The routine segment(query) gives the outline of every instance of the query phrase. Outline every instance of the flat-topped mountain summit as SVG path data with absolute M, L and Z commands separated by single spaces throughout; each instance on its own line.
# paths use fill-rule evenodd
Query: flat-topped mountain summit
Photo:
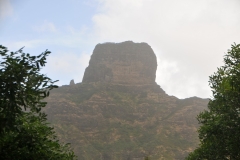
M 135 43 L 131 41 L 127 41 L 120 43 L 110 43 L 98 44 L 93 51 L 88 67 L 86 68 L 82 82 L 102 82 L 115 84 L 136 85 L 143 85 L 154 84 L 156 75 L 157 63 L 156 57 L 151 47 L 146 43 Z
M 120 43 L 110 43 L 98 44 L 93 51 L 89 64 L 85 71 L 82 83 L 75 83 L 71 80 L 70 85 L 66 85 L 58 88 L 51 91 L 50 97 L 47 99 L 48 105 L 45 110 L 60 139 L 71 144 L 79 160 L 142 160 L 147 156 L 153 160 L 181 160 L 198 145 L 197 131 L 198 123 L 196 119 L 197 114 L 207 108 L 208 100 L 195 97 L 183 99 L 167 95 L 155 81 L 155 77 L 157 65 L 156 57 L 153 51 L 149 45 L 145 43 L 136 43 L 129 41 Z

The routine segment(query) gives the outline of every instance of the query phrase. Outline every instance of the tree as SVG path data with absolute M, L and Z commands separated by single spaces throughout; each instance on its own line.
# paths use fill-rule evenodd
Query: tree
M 60 144 L 56 137 L 55 133 L 52 127 L 50 127 L 46 120 L 46 114 L 40 111 L 42 108 L 46 106 L 46 102 L 42 100 L 49 95 L 50 90 L 57 87 L 52 80 L 43 74 L 40 73 L 41 67 L 45 66 L 46 62 L 46 57 L 51 53 L 47 50 L 38 56 L 30 56 L 30 54 L 25 54 L 22 50 L 23 48 L 15 52 L 8 53 L 8 49 L 0 44 L 0 53 L 1 57 L 0 70 L 0 144 L 0 159 L 10 160 L 15 159 L 22 160 L 47 159 L 51 160 L 60 159 L 66 160 L 75 158 L 75 156 L 68 144 L 64 145 Z
M 200 142 L 200 146 L 185 159 L 190 160 L 201 160 L 205 159 L 210 160 L 233 160 L 240 159 L 240 98 L 240 44 L 233 44 L 230 49 L 224 57 L 224 66 L 218 68 L 216 72 L 210 77 L 209 83 L 213 94 L 213 98 L 209 102 L 208 106 L 208 110 L 203 112 L 198 115 L 197 119 L 201 125 L 198 131 L 199 135 Z

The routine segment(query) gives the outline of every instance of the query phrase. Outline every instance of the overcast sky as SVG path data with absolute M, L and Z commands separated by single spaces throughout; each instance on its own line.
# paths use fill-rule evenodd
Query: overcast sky
M 223 63 L 223 56 L 234 42 L 240 43 L 240 0 L 67 0 L 0 0 L 0 44 L 5 45 L 10 51 L 15 51 L 24 46 L 24 51 L 35 55 L 39 54 L 47 49 L 52 52 L 47 61 L 47 65 L 42 71 L 54 80 L 60 80 L 58 85 L 69 84 L 70 80 L 74 79 L 76 83 L 81 82 L 84 71 L 88 64 L 89 59 L 96 44 L 107 42 L 121 42 L 131 40 L 135 42 L 146 42 L 151 46 L 157 57 L 158 65 L 156 81 L 169 95 L 173 95 L 179 98 L 185 98 L 195 96 L 206 98 L 211 98 L 211 91 L 208 84 L 209 76 L 215 72 Z

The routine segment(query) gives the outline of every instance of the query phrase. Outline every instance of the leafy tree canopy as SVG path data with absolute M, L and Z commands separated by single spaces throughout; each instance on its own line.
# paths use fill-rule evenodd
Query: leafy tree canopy
M 201 160 L 205 159 L 210 160 L 233 160 L 240 159 L 240 146 L 239 148 L 240 140 L 240 44 L 233 44 L 230 49 L 224 57 L 224 65 L 217 69 L 217 72 L 213 74 L 210 78 L 209 83 L 212 90 L 213 96 L 208 105 L 208 111 L 205 111 L 199 114 L 197 118 L 201 125 L 198 131 L 199 132 L 200 146 L 185 159 L 190 160 Z
M 41 67 L 45 66 L 46 62 L 46 57 L 51 53 L 47 50 L 38 56 L 30 56 L 30 54 L 23 53 L 22 49 L 15 52 L 8 53 L 8 49 L 0 44 L 0 53 L 1 57 L 0 68 L 0 142 L 0 159 L 10 160 L 15 159 L 21 160 L 46 159 L 52 160 L 59 159 L 67 160 L 76 158 L 73 152 L 69 147 L 69 145 L 61 145 L 57 139 L 52 127 L 50 127 L 46 121 L 46 114 L 40 111 L 47 103 L 42 100 L 48 96 L 49 96 L 49 91 L 52 89 L 57 87 L 52 80 L 45 75 L 40 73 Z

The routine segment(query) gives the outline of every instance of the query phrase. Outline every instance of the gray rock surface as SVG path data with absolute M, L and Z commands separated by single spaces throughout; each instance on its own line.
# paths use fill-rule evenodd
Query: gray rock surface
M 100 82 L 116 84 L 135 85 L 142 85 L 155 84 L 157 64 L 156 56 L 153 51 L 151 47 L 146 43 L 135 43 L 131 41 L 128 41 L 120 43 L 105 43 L 96 45 L 90 60 L 89 65 L 86 69 L 84 75 L 82 82 L 84 83 L 95 82 Z
M 75 83 L 73 79 L 70 81 L 70 86 L 75 85 Z

